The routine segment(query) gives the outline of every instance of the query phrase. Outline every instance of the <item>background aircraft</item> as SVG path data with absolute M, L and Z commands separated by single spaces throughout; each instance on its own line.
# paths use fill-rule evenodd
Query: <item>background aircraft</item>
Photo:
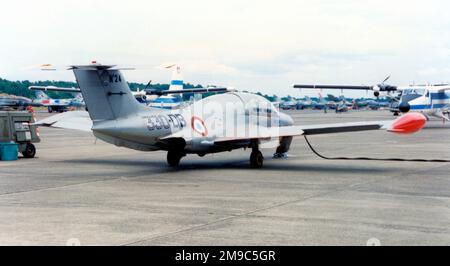
M 297 109 L 298 101 L 297 101 L 293 98 L 289 96 L 284 101 L 280 102 L 279 108 L 282 110 L 295 110 Z
M 431 116 L 443 119 L 443 121 L 450 121 L 448 116 L 450 104 L 450 85 L 434 85 L 432 86 L 417 86 L 399 87 L 398 89 L 401 93 L 400 99 L 398 107 L 399 111 L 403 113 L 407 113 L 411 111 L 415 111 L 423 113 L 427 116 Z
M 148 94 L 147 96 L 146 89 L 140 90 L 139 87 L 136 91 L 132 91 L 132 93 L 136 100 L 140 103 L 147 105 L 152 101 L 156 99 L 159 96 L 155 96 L 151 98 L 150 98 Z M 150 81 L 147 86 L 152 82 Z
M 301 103 L 304 109 L 309 108 L 313 108 L 314 103 L 313 101 L 310 97 L 306 96 L 305 95 L 304 100 L 301 100 Z
M 305 105 L 314 110 L 321 110 L 325 109 L 326 105 L 322 102 L 318 99 L 320 98 L 314 98 L 314 99 L 307 96 L 305 96 L 305 100 L 304 102 L 308 105 Z
M 32 86 L 28 89 L 35 91 L 36 97 L 33 101 L 33 103 L 41 105 L 47 107 L 49 113 L 56 112 L 63 112 L 67 111 L 69 107 L 81 107 L 85 106 L 85 104 L 81 93 L 77 89 L 73 88 L 60 88 L 56 89 L 56 87 L 50 86 L 44 87 L 46 86 Z M 76 93 L 74 98 L 54 99 L 48 96 L 44 91 L 51 91 L 70 92 L 74 92 Z
M 378 100 L 368 99 L 367 102 L 367 107 L 372 110 L 377 110 L 381 108 L 386 108 L 390 106 L 390 101 L 386 100 Z
M 450 100 L 450 85 L 446 84 L 430 85 L 394 86 L 385 84 L 385 82 L 389 77 L 380 84 L 373 86 L 332 85 L 294 85 L 294 88 L 307 89 L 337 89 L 341 90 L 345 89 L 356 90 L 373 90 L 376 97 L 380 96 L 380 92 L 387 92 L 388 94 L 392 92 L 401 92 L 399 100 L 398 98 L 398 111 L 402 113 L 407 113 L 411 111 L 420 112 L 428 117 L 431 116 L 439 118 L 449 122 L 450 118 L 446 116 L 449 112 Z M 395 115 L 397 112 L 397 108 L 390 106 Z M 389 97 L 396 98 L 391 96 Z
M 69 107 L 72 100 L 73 99 L 54 99 L 50 98 L 47 94 L 41 91 L 35 91 L 36 97 L 33 101 L 33 102 L 41 105 L 47 107 L 49 113 L 52 113 L 53 111 L 58 112 L 62 112 L 67 111 L 68 107 Z
M 321 110 L 336 109 L 336 105 L 337 105 L 334 101 L 330 101 L 324 98 L 321 93 L 318 93 L 318 101 L 316 105 L 316 108 Z
M 163 95 L 154 99 L 147 104 L 151 107 L 169 109 L 173 109 L 179 107 L 183 103 L 183 99 L 179 95 L 171 94 L 166 94 L 168 95 Z M 169 91 L 183 90 L 183 80 L 180 66 L 173 64 L 163 66 L 163 68 L 168 69 L 172 69 L 172 76 L 169 88 Z
M 293 86 L 294 88 L 303 89 L 329 89 L 350 90 L 368 90 L 373 91 L 375 97 L 379 97 L 380 96 L 380 92 L 390 92 L 397 91 L 397 86 L 395 86 L 389 85 L 385 83 L 388 79 L 389 81 L 390 76 L 388 76 L 384 81 L 379 84 L 372 86 L 366 86 L 344 85 L 308 85 L 302 84 L 297 85 L 297 84 Z
M 296 109 L 299 110 L 308 109 L 306 108 L 311 108 L 311 101 L 306 99 L 306 98 L 302 99 L 297 99 L 296 105 Z
M 196 154 L 200 156 L 239 149 L 251 148 L 250 165 L 254 168 L 262 168 L 264 158 L 260 150 L 261 143 L 275 140 L 279 143 L 274 157 L 282 157 L 290 148 L 293 137 L 297 136 L 383 129 L 398 133 L 411 133 L 421 129 L 425 123 L 425 117 L 419 114 L 411 114 L 403 116 L 395 121 L 361 122 L 303 126 L 295 126 L 291 117 L 279 111 L 266 99 L 258 95 L 238 92 L 230 92 L 205 98 L 190 105 L 176 110 L 166 110 L 144 106 L 136 101 L 119 69 L 112 65 L 91 64 L 71 66 L 85 100 L 89 114 L 85 112 L 69 112 L 53 116 L 38 122 L 37 125 L 76 129 L 90 131 L 98 138 L 112 144 L 142 151 L 150 151 L 163 150 L 167 151 L 167 161 L 170 166 L 177 166 L 182 158 L 188 154 Z M 176 92 L 183 93 L 184 89 Z
M 223 87 L 208 86 L 210 87 L 202 88 L 184 89 L 183 80 L 181 72 L 181 67 L 175 64 L 165 65 L 159 66 L 166 69 L 172 69 L 172 75 L 170 84 L 168 90 L 160 91 L 147 89 L 151 83 L 151 81 L 147 84 L 146 88 L 132 92 L 136 99 L 141 103 L 148 105 L 149 107 L 167 109 L 174 109 L 179 108 L 186 104 L 183 99 L 179 94 L 189 93 L 187 94 L 198 93 L 191 96 L 191 101 L 195 101 L 198 97 L 205 93 L 222 92 L 227 89 Z
M 32 106 L 32 107 L 41 106 L 41 105 L 34 103 L 33 103 L 31 99 L 25 97 L 9 95 L 5 94 L 1 94 L 0 97 L 0 110 L 17 110 L 21 111 L 26 109 L 27 107 Z

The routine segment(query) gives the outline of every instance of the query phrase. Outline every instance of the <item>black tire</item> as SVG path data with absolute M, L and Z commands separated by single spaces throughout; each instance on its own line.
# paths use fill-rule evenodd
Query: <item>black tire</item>
M 262 168 L 263 166 L 264 157 L 260 151 L 255 151 L 257 152 L 252 152 L 250 156 L 250 166 L 253 168 Z
M 167 154 L 167 162 L 169 166 L 174 167 L 178 167 L 181 159 L 183 156 L 184 155 L 179 152 L 171 151 L 170 150 Z
M 48 107 L 48 113 L 52 113 L 53 112 L 53 108 L 52 107 Z
M 22 153 L 22 154 L 24 157 L 25 158 L 34 158 L 36 153 L 36 149 L 34 145 L 31 143 L 27 143 L 25 150 Z

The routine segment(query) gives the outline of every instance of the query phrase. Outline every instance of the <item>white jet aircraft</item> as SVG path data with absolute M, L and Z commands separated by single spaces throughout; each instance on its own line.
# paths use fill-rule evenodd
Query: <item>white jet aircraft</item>
M 96 64 L 71 66 L 86 103 L 88 112 L 70 112 L 59 114 L 37 122 L 36 125 L 92 131 L 97 138 L 115 145 L 143 151 L 153 151 L 162 150 L 167 151 L 167 161 L 170 166 L 178 166 L 182 157 L 188 154 L 196 154 L 200 156 L 239 149 L 251 149 L 250 162 L 252 168 L 262 168 L 264 158 L 260 150 L 262 144 L 276 140 L 278 144 L 276 154 L 288 153 L 293 137 L 299 136 L 383 129 L 394 133 L 410 133 L 418 131 L 424 126 L 426 119 L 423 115 L 416 113 L 408 114 L 392 121 L 362 122 L 300 126 L 296 126 L 290 116 L 277 110 L 269 101 L 258 95 L 233 91 L 208 97 L 180 109 L 170 110 L 149 107 L 138 103 L 133 96 L 119 68 L 113 65 Z M 191 92 L 195 90 L 181 90 L 176 93 Z
M 49 113 L 56 112 L 62 112 L 67 111 L 69 107 L 79 107 L 84 106 L 84 101 L 81 94 L 78 89 L 68 88 L 58 88 L 51 86 L 46 87 L 44 86 L 30 86 L 29 89 L 35 91 L 36 97 L 33 101 L 34 104 L 38 104 L 47 107 Z M 48 96 L 44 91 L 52 91 L 52 90 L 57 91 L 72 92 L 76 92 L 75 98 L 58 99 L 54 99 Z

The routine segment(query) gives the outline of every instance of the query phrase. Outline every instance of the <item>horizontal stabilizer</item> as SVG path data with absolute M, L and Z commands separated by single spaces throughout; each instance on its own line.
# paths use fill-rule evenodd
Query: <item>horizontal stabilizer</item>
M 57 128 L 70 129 L 85 131 L 90 132 L 92 127 L 92 121 L 89 116 L 88 112 L 84 111 L 70 111 L 72 112 L 67 112 L 55 115 L 41 120 L 34 123 L 33 125 Z

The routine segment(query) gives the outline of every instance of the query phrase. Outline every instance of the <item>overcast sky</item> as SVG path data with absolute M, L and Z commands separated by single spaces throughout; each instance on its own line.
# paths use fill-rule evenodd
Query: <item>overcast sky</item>
M 373 84 L 381 81 L 388 75 L 392 75 L 391 83 L 402 86 L 411 83 L 437 83 L 450 81 L 450 2 L 436 0 L 420 1 L 404 0 L 388 1 L 336 0 L 324 1 L 297 0 L 293 1 L 193 0 L 186 1 L 168 0 L 136 1 L 60 0 L 18 1 L 2 1 L 0 52 L 0 77 L 16 80 L 33 80 L 52 79 L 75 80 L 69 71 L 53 72 L 30 71 L 27 67 L 43 63 L 59 65 L 82 64 L 95 60 L 101 63 L 141 66 L 140 71 L 128 71 L 124 74 L 128 81 L 146 82 L 151 79 L 155 82 L 168 83 L 170 79 L 170 72 L 153 67 L 165 63 L 172 62 L 181 64 L 185 82 L 233 86 L 239 89 L 297 96 L 306 94 L 290 87 L 294 83 L 318 83 Z

